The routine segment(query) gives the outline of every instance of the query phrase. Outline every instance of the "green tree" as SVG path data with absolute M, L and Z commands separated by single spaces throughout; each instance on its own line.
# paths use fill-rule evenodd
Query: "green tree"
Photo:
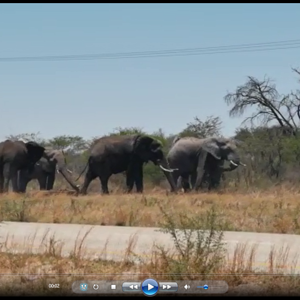
M 9 135 L 5 138 L 13 141 L 22 140 L 27 142 L 30 141 L 34 141 L 44 146 L 47 144 L 47 140 L 43 139 L 45 138 L 40 137 L 40 132 L 36 132 L 38 133 L 24 133 L 13 135 Z
M 195 117 L 193 121 L 187 124 L 187 127 L 181 132 L 179 134 L 180 137 L 190 136 L 194 137 L 203 138 L 215 136 L 220 136 L 221 134 L 222 122 L 219 116 L 208 116 L 205 121 L 201 121 L 198 117 Z
M 121 128 L 123 127 L 118 127 L 116 128 L 112 131 L 114 132 L 107 134 L 111 136 L 118 135 L 127 135 L 142 134 L 146 134 L 146 133 L 142 128 L 136 127 L 129 127 Z
M 81 151 L 87 149 L 87 143 L 83 138 L 79 136 L 75 136 L 61 135 L 62 136 L 57 136 L 49 140 L 48 143 L 54 148 L 59 149 L 63 149 L 68 148 L 69 153 L 70 152 L 74 152 Z

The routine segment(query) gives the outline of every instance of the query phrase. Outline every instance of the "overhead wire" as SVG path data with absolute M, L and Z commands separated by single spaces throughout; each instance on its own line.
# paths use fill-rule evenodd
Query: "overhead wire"
M 124 59 L 133 58 L 144 58 L 167 57 L 181 56 L 204 55 L 251 52 L 256 52 L 280 50 L 293 49 L 300 48 L 300 39 L 293 39 L 295 40 L 276 41 L 272 42 L 229 45 L 224 46 L 206 47 L 183 48 L 179 49 L 159 50 L 127 52 L 106 53 L 98 54 L 67 55 L 38 56 L 4 57 L 0 57 L 0 62 L 15 62 L 54 61 L 86 60 Z

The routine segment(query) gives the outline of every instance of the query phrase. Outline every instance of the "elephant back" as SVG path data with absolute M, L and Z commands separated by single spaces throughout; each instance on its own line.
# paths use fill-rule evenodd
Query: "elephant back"
M 173 140 L 171 146 L 172 146 L 182 138 L 180 136 L 176 136 Z

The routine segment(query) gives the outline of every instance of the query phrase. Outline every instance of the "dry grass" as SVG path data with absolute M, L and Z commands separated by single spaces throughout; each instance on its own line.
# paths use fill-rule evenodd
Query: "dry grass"
M 217 253 L 212 253 L 212 247 L 205 255 L 193 251 L 193 247 L 181 245 L 183 253 L 167 250 L 153 246 L 153 251 L 149 262 L 139 258 L 140 264 L 134 264 L 129 256 L 133 254 L 134 240 L 129 241 L 127 249 L 124 254 L 122 261 L 116 262 L 104 260 L 88 260 L 83 258 L 85 237 L 76 240 L 73 251 L 66 258 L 63 252 L 63 245 L 53 238 L 49 239 L 44 238 L 40 247 L 44 250 L 39 254 L 32 254 L 29 250 L 29 245 L 22 245 L 27 249 L 27 253 L 21 254 L 14 254 L 14 249 L 5 243 L 1 245 L 0 260 L 0 291 L 2 295 L 72 295 L 71 286 L 75 280 L 101 280 L 142 281 L 150 277 L 160 281 L 197 280 L 225 280 L 229 286 L 229 294 L 236 295 L 242 294 L 279 295 L 300 295 L 300 277 L 291 275 L 283 276 L 278 274 L 286 263 L 288 248 L 272 249 L 269 256 L 268 269 L 263 275 L 254 269 L 256 249 L 255 247 L 248 248 L 246 244 L 237 245 L 234 252 L 233 258 L 229 260 L 227 256 L 222 254 L 221 247 Z M 213 254 L 213 262 L 210 269 L 202 267 L 207 266 L 207 258 Z M 59 289 L 49 288 L 49 284 L 59 284 Z M 221 255 L 219 260 L 215 262 L 216 256 Z M 178 275 L 178 267 L 183 271 Z M 105 244 L 101 251 L 105 253 Z M 214 234 L 219 236 L 220 232 L 215 232 Z M 202 242 L 207 240 L 202 236 Z
M 25 195 L 7 194 L 0 197 L 0 221 L 12 221 L 58 223 L 72 223 L 102 225 L 161 227 L 174 238 L 175 246 L 173 250 L 154 247 L 150 259 L 138 257 L 133 253 L 135 239 L 130 241 L 122 261 L 116 262 L 106 260 L 105 245 L 99 251 L 102 259 L 86 260 L 84 240 L 86 236 L 78 237 L 71 252 L 66 257 L 63 242 L 56 240 L 54 236 L 44 238 L 41 243 L 38 254 L 34 254 L 31 242 L 25 241 L 23 247 L 26 253 L 16 253 L 16 249 L 20 246 L 9 243 L 7 239 L 0 247 L 0 290 L 3 294 L 16 295 L 45 294 L 49 295 L 70 294 L 72 282 L 78 280 L 143 280 L 150 277 L 160 280 L 225 280 L 230 287 L 229 292 L 235 294 L 244 292 L 266 294 L 300 295 L 300 276 L 280 275 L 283 269 L 293 274 L 293 267 L 286 267 L 290 250 L 286 247 L 270 250 L 268 265 L 263 274 L 255 268 L 256 264 L 255 255 L 257 250 L 255 246 L 237 245 L 232 256 L 225 255 L 222 243 L 222 230 L 286 233 L 299 233 L 300 215 L 299 191 L 277 187 L 270 191 L 241 193 L 209 193 L 169 195 L 163 190 L 146 191 L 144 195 L 115 193 L 107 196 L 96 194 L 77 197 L 64 193 L 30 192 Z M 49 283 L 59 283 L 60 289 L 49 289 Z M 180 237 L 174 228 L 184 229 L 184 236 Z M 210 233 L 209 237 L 204 235 L 202 229 L 208 229 Z M 192 238 L 193 234 L 185 229 L 190 229 L 196 238 L 196 243 Z M 251 291 L 250 283 L 255 284 Z M 140 263 L 134 263 L 137 259 Z M 217 221 L 213 219 L 217 216 Z
M 21 195 L 12 194 L 1 195 L 0 202 L 0 221 L 9 221 L 39 222 L 48 223 L 69 223 L 101 225 L 135 226 L 158 227 L 162 216 L 159 205 L 179 212 L 184 211 L 191 216 L 198 216 L 204 214 L 213 207 L 217 207 L 220 215 L 225 225 L 225 231 L 243 231 L 300 234 L 300 205 L 299 198 L 300 194 L 298 190 L 287 189 L 283 187 L 275 187 L 271 190 L 262 192 L 234 193 L 208 193 L 168 195 L 165 190 L 158 190 L 146 191 L 143 195 L 115 193 L 110 195 L 93 194 L 76 197 L 65 193 L 45 192 L 36 191 Z M 178 219 L 173 221 L 178 224 Z

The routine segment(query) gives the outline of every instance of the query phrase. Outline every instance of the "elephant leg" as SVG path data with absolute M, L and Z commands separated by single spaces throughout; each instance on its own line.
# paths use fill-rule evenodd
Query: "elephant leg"
M 177 187 L 177 188 L 181 188 L 182 184 L 181 186 L 181 180 L 180 173 L 177 171 L 175 171 L 170 175 L 173 176 L 173 179 Z
M 18 188 L 20 193 L 25 193 L 27 188 L 27 183 L 28 185 L 29 180 L 18 180 Z
M 210 191 L 215 189 L 217 185 L 216 182 L 215 178 L 211 176 L 209 181 L 208 184 L 208 190 Z
M 182 178 L 180 177 L 176 180 L 178 181 L 174 181 L 176 182 L 177 189 L 181 189 L 182 187 Z
M 210 177 L 209 184 L 209 188 L 207 189 L 211 190 L 215 189 L 219 187 L 222 175 L 222 171 L 220 170 L 216 170 L 213 172 L 212 173 Z
M 137 166 L 134 173 L 135 173 L 135 181 L 136 189 L 137 193 L 143 193 L 143 166 L 142 164 L 138 166 Z
M 55 173 L 54 175 L 52 174 L 47 174 L 46 189 L 47 190 L 52 190 L 54 185 L 55 179 Z
M 4 187 L 3 189 L 6 194 L 9 190 L 9 184 L 11 179 L 12 183 L 12 186 L 13 192 L 18 192 L 18 170 L 13 166 L 9 164 L 5 164 L 4 169 L 4 173 L 8 175 L 4 176 Z
M 205 171 L 204 169 L 205 163 L 207 157 L 207 153 L 204 151 L 202 151 L 199 156 L 198 158 L 197 171 L 197 176 L 194 188 L 192 189 L 198 191 L 201 186 L 201 185 Z
M 4 177 L 3 170 L 3 166 L 1 166 L 0 169 L 0 193 L 3 193 L 4 185 Z
M 20 184 L 18 184 L 18 170 L 15 170 L 14 168 L 10 170 L 10 178 L 12 182 L 12 186 L 13 192 L 18 193 L 19 191 L 19 185 L 21 186 L 21 182 Z M 7 184 L 8 185 L 9 185 L 9 181 L 8 179 Z M 8 190 L 8 186 L 7 186 L 7 190 Z
M 190 191 L 190 185 L 188 181 L 189 180 L 182 180 L 182 187 L 185 193 L 189 191 Z
M 135 180 L 133 172 L 130 170 L 129 169 L 126 173 L 126 181 L 127 193 L 131 193 L 134 185 L 135 184 Z
M 29 180 L 28 181 L 27 170 L 20 170 L 18 171 L 17 172 L 17 181 L 18 191 L 21 193 L 25 193 L 26 191 L 26 187 Z
M 40 190 L 46 190 L 47 182 L 47 176 L 43 175 L 39 177 L 38 180 L 40 188 Z
M 99 177 L 101 184 L 102 193 L 105 194 L 109 194 L 108 185 L 108 181 L 110 176 L 108 176 L 105 174 L 106 175 L 101 174 Z
M 25 193 L 26 191 L 27 185 L 29 181 L 27 177 L 25 177 L 22 171 L 19 171 L 18 174 L 18 189 L 20 193 Z
M 205 169 L 202 180 L 200 184 L 200 188 L 203 189 L 204 189 L 208 188 L 211 180 L 209 172 L 206 170 Z
M 6 193 L 7 193 L 9 189 L 10 177 L 11 173 L 10 175 L 10 165 L 8 164 L 4 164 L 3 171 L 3 192 Z
M 87 194 L 87 190 L 91 182 L 97 177 L 98 177 L 95 173 L 90 170 L 90 168 L 89 168 L 85 176 L 84 184 L 83 185 L 80 191 L 80 194 L 86 195 Z M 99 176 L 100 180 L 102 179 Z M 101 183 L 102 185 L 102 180 Z
M 186 193 L 190 191 L 189 175 L 190 174 L 186 173 L 181 175 L 182 185 L 183 190 L 184 188 L 184 193 Z
M 195 186 L 197 177 L 197 172 L 193 172 L 190 177 L 191 183 L 192 190 Z
M 18 182 L 17 175 L 14 174 L 12 177 L 12 186 L 13 192 L 17 193 L 20 192 L 18 186 Z

